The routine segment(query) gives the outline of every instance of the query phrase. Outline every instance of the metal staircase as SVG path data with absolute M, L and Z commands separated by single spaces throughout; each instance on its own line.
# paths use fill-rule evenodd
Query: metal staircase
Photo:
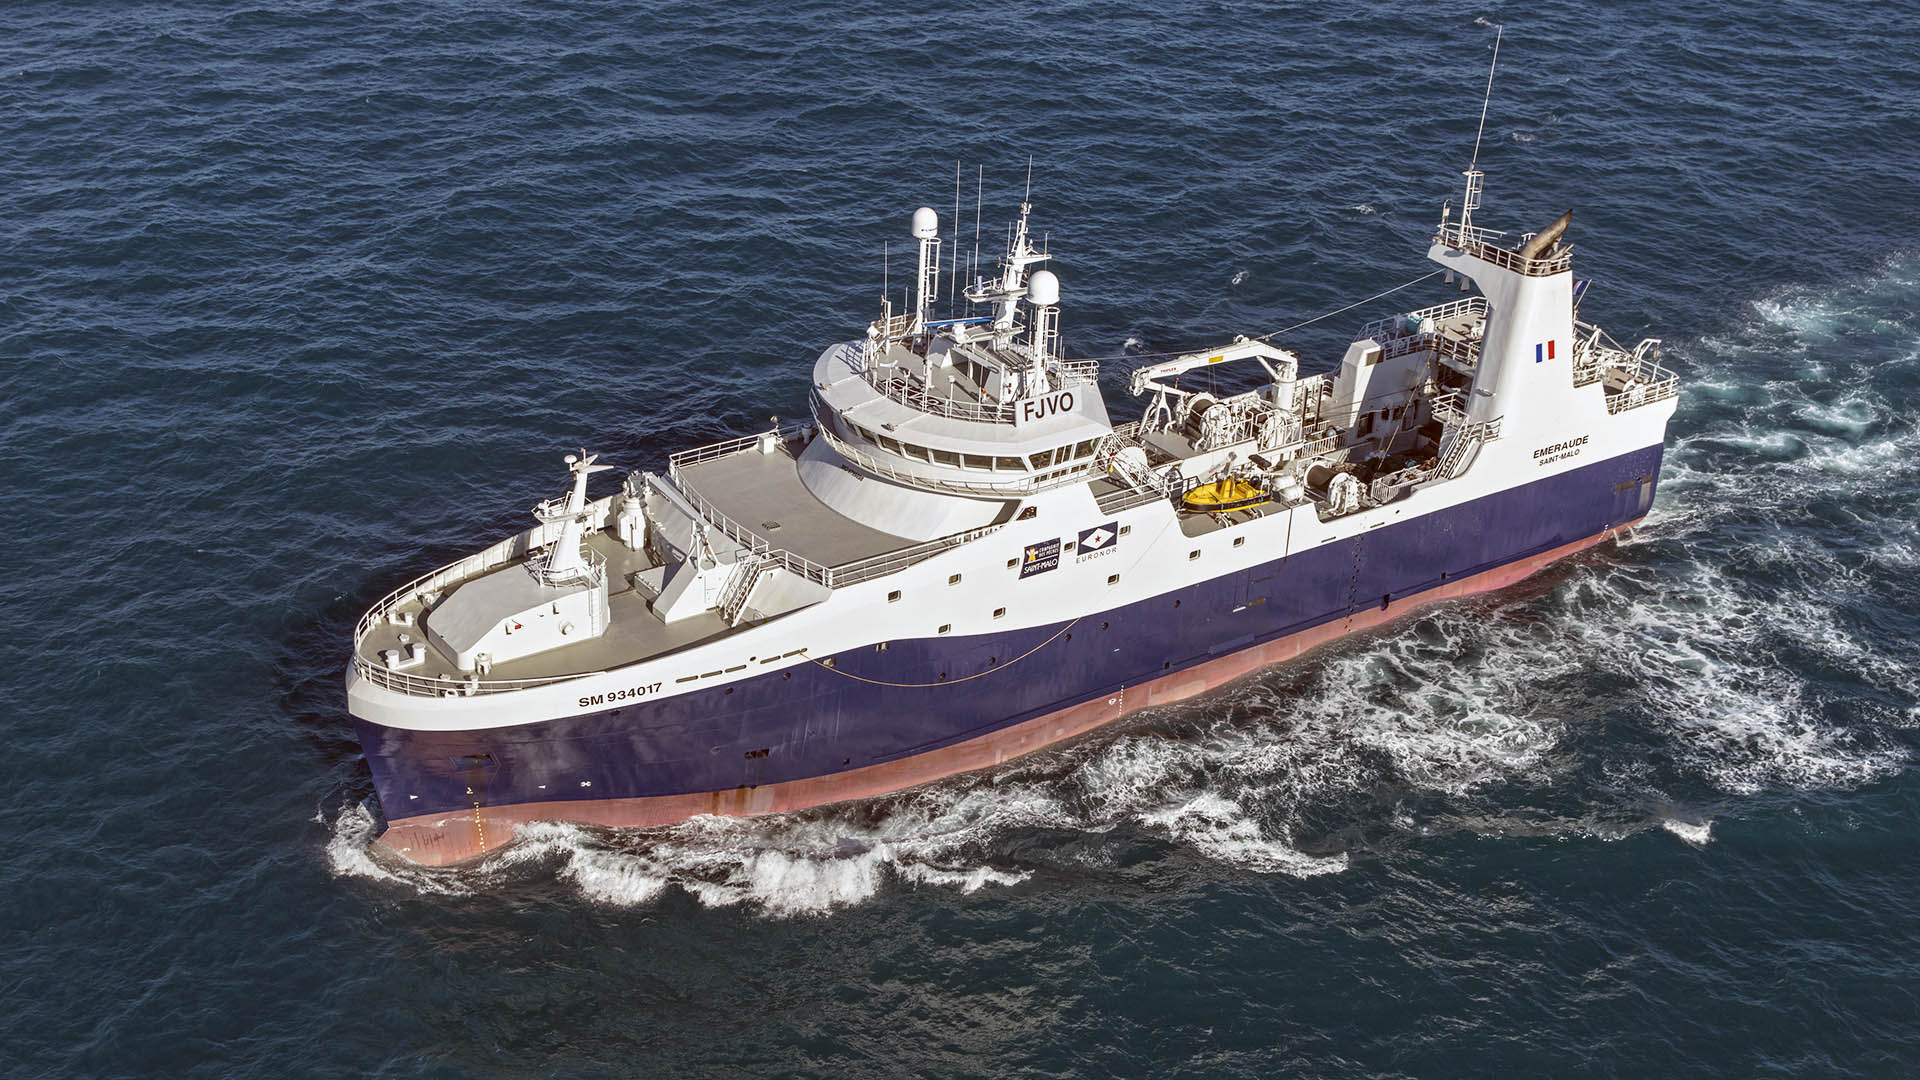
M 760 576 L 768 567 L 767 561 L 759 555 L 744 555 L 736 564 L 721 598 L 719 613 L 730 625 L 738 626 L 742 611 Z
M 1454 429 L 1450 434 L 1434 473 L 1436 479 L 1450 479 L 1473 457 L 1480 445 L 1499 436 L 1500 419 L 1496 418 L 1486 422 L 1464 425 Z

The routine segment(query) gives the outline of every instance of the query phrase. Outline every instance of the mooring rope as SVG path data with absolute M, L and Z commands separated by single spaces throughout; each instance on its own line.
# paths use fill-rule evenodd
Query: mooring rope
M 840 670 L 837 665 L 811 657 L 806 658 L 817 666 L 847 678 L 869 684 L 894 688 L 924 688 L 956 685 L 990 674 L 1006 670 L 1021 661 L 1033 655 L 1062 636 L 1081 620 L 1083 616 L 1068 622 L 1048 638 L 1026 652 L 1002 665 L 997 665 L 971 675 L 949 680 L 945 679 L 926 683 L 902 683 L 868 678 Z

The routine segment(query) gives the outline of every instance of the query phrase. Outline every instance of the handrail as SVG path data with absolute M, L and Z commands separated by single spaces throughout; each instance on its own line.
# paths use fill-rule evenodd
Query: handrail
M 607 563 L 605 556 L 582 542 L 581 551 L 584 565 L 556 575 L 548 569 L 548 561 L 531 559 L 525 564 L 530 575 L 543 585 L 558 586 L 579 582 L 590 588 L 595 588 L 604 583 Z M 545 559 L 551 560 L 551 550 Z
M 868 384 L 892 400 L 920 412 L 952 419 L 1012 425 L 1015 421 L 1016 402 L 977 402 L 958 400 L 930 393 L 918 379 L 896 367 L 881 367 L 870 358 L 862 367 L 861 376 Z M 1056 390 L 1097 383 L 1099 361 L 1090 359 L 1049 361 L 1047 368 Z
M 1506 234 L 1462 225 L 1458 222 L 1445 222 L 1436 232 L 1435 243 L 1465 253 L 1524 276 L 1546 276 L 1571 270 L 1571 250 L 1564 248 L 1541 258 L 1528 258 L 1495 242 Z
M 526 679 L 482 679 L 471 677 L 460 679 L 444 676 L 430 678 L 386 669 L 362 658 L 356 653 L 353 659 L 353 667 L 362 677 L 375 684 L 394 691 L 421 696 L 469 696 L 499 693 L 551 685 L 604 674 L 604 669 L 558 676 Z
M 497 542 L 490 547 L 420 576 L 386 595 L 363 615 L 356 625 L 354 643 L 356 650 L 375 624 L 383 620 L 396 608 L 421 593 L 474 576 L 526 556 L 536 549 L 551 543 L 557 536 L 547 536 L 549 530 L 557 534 L 558 526 L 543 524 Z M 611 502 L 611 496 L 591 502 L 587 508 L 591 524 L 603 523 Z
M 1645 339 L 1637 346 L 1631 358 L 1633 365 L 1628 383 L 1622 390 L 1606 398 L 1610 415 L 1678 396 L 1678 376 L 1657 362 L 1660 349 L 1660 339 Z
M 1358 339 L 1372 339 L 1383 343 L 1389 339 L 1408 337 L 1432 337 L 1432 332 L 1415 334 L 1406 327 L 1414 319 L 1429 320 L 1436 324 L 1467 314 L 1485 315 L 1488 306 L 1484 296 L 1471 296 L 1403 314 L 1372 320 L 1361 327 Z
M 1009 402 L 990 403 L 962 401 L 930 394 L 915 378 L 895 368 L 882 369 L 870 366 L 861 373 L 866 382 L 888 398 L 917 411 L 948 418 L 979 422 L 1013 424 L 1015 407 Z
M 669 457 L 669 475 L 678 481 L 677 470 L 686 466 L 754 450 L 769 433 L 782 443 L 792 442 L 802 436 L 805 425 L 791 421 L 772 430 L 735 438 L 675 453 Z
M 728 582 L 718 609 L 722 618 L 730 625 L 737 625 L 739 617 L 759 578 L 762 571 L 770 567 L 768 562 L 756 556 L 750 556 L 737 562 Z
M 1433 418 L 1440 421 L 1445 426 L 1452 426 L 1463 422 L 1465 418 L 1463 391 L 1456 389 L 1431 398 L 1429 405 Z
M 828 586 L 832 586 L 831 569 L 784 548 L 774 548 L 770 543 L 731 519 L 696 489 L 675 477 L 675 487 L 707 522 L 745 548 L 752 554 L 780 564 L 784 568 Z
M 360 655 L 367 636 L 397 608 L 424 593 L 458 583 L 526 557 L 556 539 L 560 525 L 543 523 L 418 577 L 384 596 L 357 621 L 353 637 L 352 667 L 369 682 L 402 692 L 436 696 L 445 693 L 491 693 L 563 682 L 600 672 L 588 672 L 561 676 L 505 680 L 427 678 L 390 670 Z M 589 523 L 596 528 L 604 523 L 613 498 L 607 497 L 588 503 Z M 598 557 L 604 566 L 604 557 L 583 545 L 590 561 Z
M 974 541 L 998 531 L 1002 526 L 996 523 L 929 541 L 913 546 L 837 565 L 831 569 L 833 587 L 837 587 L 854 584 L 884 576 L 955 547 Z
M 766 564 L 771 563 L 832 588 L 864 581 L 891 571 L 875 569 L 883 564 L 896 563 L 902 567 L 951 547 L 985 535 L 999 526 L 989 526 L 924 542 L 915 546 L 847 562 L 829 567 L 783 548 L 775 548 L 767 541 L 729 518 L 684 478 L 672 476 L 676 488 L 701 516 Z M 822 425 L 816 429 L 838 450 L 857 452 L 836 438 Z

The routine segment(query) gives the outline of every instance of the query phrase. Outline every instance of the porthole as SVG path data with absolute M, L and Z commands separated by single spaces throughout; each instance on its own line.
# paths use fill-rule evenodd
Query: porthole
M 948 634 L 951 630 L 951 624 L 943 624 L 938 628 L 938 633 L 943 635 Z
M 1199 559 L 1201 555 L 1200 549 L 1196 549 L 1189 552 L 1189 561 L 1194 561 Z
M 948 584 L 952 586 L 960 584 L 962 580 L 962 574 L 956 573 L 949 576 Z
M 1107 583 L 1109 586 L 1118 584 L 1120 577 L 1118 574 L 1108 575 Z
M 888 592 L 887 600 L 889 603 L 898 602 L 901 598 L 901 591 L 897 590 Z
M 1006 614 L 1007 609 L 1003 607 L 999 608 L 996 608 L 993 613 L 993 618 L 998 619 L 1003 618 Z
M 1236 548 L 1244 546 L 1245 540 L 1246 538 L 1243 536 L 1234 538 L 1232 546 Z

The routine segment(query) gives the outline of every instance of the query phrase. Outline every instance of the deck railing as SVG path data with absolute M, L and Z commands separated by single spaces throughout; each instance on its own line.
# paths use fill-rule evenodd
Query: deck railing
M 679 468 L 739 453 L 754 452 L 764 434 L 729 441 L 675 455 L 670 462 L 670 474 L 676 489 L 704 519 L 764 563 L 776 565 L 834 589 L 881 576 L 993 531 L 999 526 L 985 527 L 847 563 L 826 566 L 782 548 L 777 548 L 718 509 Z M 896 473 L 903 479 L 907 474 L 888 469 L 831 434 L 823 425 L 815 429 L 828 438 L 830 445 L 865 468 Z M 785 442 L 797 438 L 805 427 L 796 423 L 774 433 Z M 992 494 L 1007 495 L 1026 493 L 998 490 Z M 913 477 L 910 482 L 925 484 L 924 478 Z
M 1628 382 L 1621 390 L 1607 397 L 1607 407 L 1611 415 L 1677 396 L 1677 375 L 1659 363 L 1660 339 L 1645 339 L 1637 346 L 1632 355 Z
M 1571 270 L 1571 250 L 1565 248 L 1543 257 L 1529 258 L 1504 245 L 1505 233 L 1467 226 L 1456 221 L 1443 223 L 1436 234 L 1435 243 L 1448 247 L 1525 276 L 1546 276 Z
M 362 656 L 362 647 L 373 628 L 389 621 L 394 611 L 428 593 L 432 593 L 527 557 L 535 550 L 554 541 L 560 528 L 558 524 L 542 524 L 417 578 L 386 595 L 358 620 L 354 631 L 352 666 L 360 675 L 376 685 L 401 692 L 431 696 L 488 693 L 546 685 L 581 677 L 576 675 L 528 679 L 498 680 L 431 678 L 393 670 Z M 597 528 L 604 524 L 612 499 L 603 498 L 588 504 L 589 526 Z
M 901 549 L 838 565 L 831 569 L 831 586 L 838 587 L 855 584 L 893 573 L 948 550 L 997 532 L 1002 526 L 997 524 L 984 526 Z
M 867 367 L 862 373 L 864 380 L 885 396 L 916 411 L 930 415 L 976 422 L 1010 424 L 1014 423 L 1014 405 L 1009 402 L 979 402 L 938 395 L 928 391 L 922 380 L 898 368 Z
M 875 389 L 892 400 L 925 414 L 969 421 L 1012 425 L 1015 421 L 1016 402 L 973 401 L 928 391 L 924 379 L 898 367 L 881 364 L 878 355 L 863 353 L 862 378 Z M 1097 383 L 1100 362 L 1090 359 L 1072 360 L 1048 360 L 1046 367 L 1055 390 Z
M 1372 339 L 1380 342 L 1403 337 L 1431 337 L 1431 332 L 1416 334 L 1407 327 L 1415 319 L 1429 321 L 1435 326 L 1463 315 L 1485 315 L 1487 310 L 1486 298 L 1482 296 L 1473 296 L 1444 303 L 1405 314 L 1385 317 L 1363 324 L 1358 339 Z
M 740 437 L 675 453 L 669 457 L 669 475 L 678 480 L 677 470 L 684 467 L 741 453 L 757 450 L 762 440 L 772 434 L 782 445 L 800 440 L 804 436 L 806 425 L 792 421 L 770 431 Z
M 733 520 L 721 511 L 695 487 L 675 476 L 675 487 L 708 524 L 718 529 L 752 555 L 829 587 L 833 585 L 831 568 L 782 548 L 775 548 L 767 541 Z

